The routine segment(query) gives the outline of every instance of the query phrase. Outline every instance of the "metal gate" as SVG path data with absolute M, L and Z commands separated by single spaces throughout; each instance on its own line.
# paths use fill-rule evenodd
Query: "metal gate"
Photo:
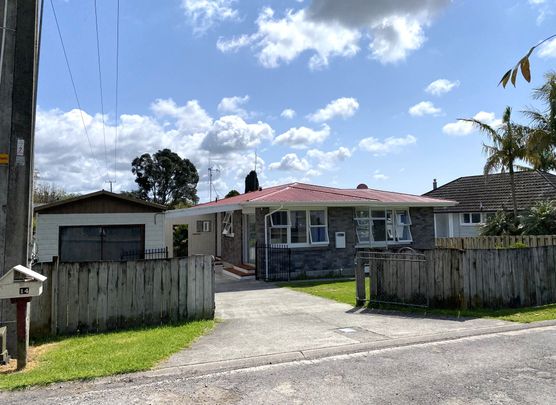
M 291 274 L 291 249 L 286 246 L 288 245 L 266 244 L 256 244 L 256 280 L 273 281 L 289 281 Z
M 370 298 L 368 302 L 425 307 L 429 306 L 428 288 L 429 284 L 425 255 L 406 248 L 397 253 L 389 252 L 361 251 L 357 253 L 357 265 L 361 272 L 367 273 L 370 280 Z

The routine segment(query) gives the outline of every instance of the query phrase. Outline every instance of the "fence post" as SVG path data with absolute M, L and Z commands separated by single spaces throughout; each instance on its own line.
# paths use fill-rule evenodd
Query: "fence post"
M 356 306 L 364 306 L 366 301 L 366 297 L 365 278 L 364 270 L 363 261 L 361 257 L 356 256 L 355 281 L 356 279 Z

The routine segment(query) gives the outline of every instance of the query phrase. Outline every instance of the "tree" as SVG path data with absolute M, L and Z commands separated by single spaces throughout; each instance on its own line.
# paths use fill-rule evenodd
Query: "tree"
M 135 158 L 132 162 L 132 173 L 136 175 L 135 181 L 139 187 L 137 195 L 143 199 L 160 204 L 173 206 L 181 202 L 198 203 L 198 198 L 196 188 L 199 178 L 197 170 L 191 161 L 187 159 L 183 159 L 177 154 L 168 149 L 160 150 L 152 156 L 147 153 Z
M 521 218 L 521 225 L 523 233 L 527 235 L 552 235 L 556 234 L 556 203 L 553 201 L 539 201 Z
M 74 194 L 66 192 L 63 188 L 55 186 L 54 184 L 44 183 L 39 183 L 35 185 L 33 192 L 33 204 L 44 204 L 71 198 L 78 196 L 78 194 Z
M 514 235 L 518 235 L 520 232 L 517 225 L 516 220 L 512 213 L 500 210 L 495 213 L 495 215 L 488 217 L 486 222 L 481 229 L 481 236 L 493 236 Z
M 527 54 L 518 61 L 514 68 L 509 70 L 504 74 L 499 83 L 505 88 L 510 79 L 514 87 L 516 82 L 518 70 L 521 69 L 521 72 L 524 78 L 527 82 L 530 82 L 531 78 L 529 58 L 535 49 L 544 43 L 554 38 L 556 38 L 556 34 L 548 37 L 538 43 L 529 50 Z
M 224 198 L 228 198 L 240 195 L 240 194 L 237 190 L 233 189 L 231 190 L 226 194 Z
M 173 241 L 174 257 L 180 257 L 187 256 L 188 252 L 188 225 L 176 225 L 173 229 Z
M 541 87 L 534 89 L 532 95 L 534 99 L 539 100 L 544 104 L 545 109 L 541 110 L 534 108 L 530 108 L 523 113 L 531 119 L 532 127 L 527 142 L 527 161 L 537 170 L 547 171 L 556 169 L 556 72 L 552 71 L 545 74 L 546 81 Z
M 256 171 L 252 170 L 248 174 L 245 179 L 245 193 L 246 193 L 259 190 L 259 183 Z
M 502 125 L 496 129 L 487 124 L 475 119 L 461 119 L 473 124 L 476 128 L 487 135 L 494 145 L 488 145 L 483 142 L 483 149 L 487 156 L 487 160 L 484 167 L 484 174 L 487 175 L 497 171 L 505 172 L 508 169 L 510 180 L 511 192 L 514 218 L 517 219 L 518 213 L 515 188 L 514 171 L 516 167 L 516 162 L 526 157 L 526 147 L 525 142 L 528 130 L 527 127 L 517 124 L 511 121 L 511 109 L 508 105 L 504 112 L 502 120 Z

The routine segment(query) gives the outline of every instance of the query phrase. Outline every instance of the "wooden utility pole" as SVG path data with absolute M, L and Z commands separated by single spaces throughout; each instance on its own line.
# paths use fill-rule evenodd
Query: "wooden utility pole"
M 0 53 L 0 58 L 2 65 L 0 69 L 0 276 L 18 264 L 29 267 L 29 247 L 32 229 L 32 190 L 35 116 L 40 34 L 41 0 L 0 0 Z M 29 302 L 13 305 L 7 300 L 0 300 L 0 326 L 8 326 L 8 353 L 18 356 L 18 369 L 22 364 L 21 356 L 26 355 L 28 343 L 28 332 L 23 340 L 17 337 L 17 329 L 29 331 Z M 16 327 L 16 305 L 27 305 L 27 318 Z

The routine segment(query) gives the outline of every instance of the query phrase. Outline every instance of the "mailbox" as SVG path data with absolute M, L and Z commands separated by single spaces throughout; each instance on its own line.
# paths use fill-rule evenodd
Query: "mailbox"
M 346 248 L 346 236 L 345 232 L 336 232 L 335 235 L 335 244 L 337 249 L 342 249 Z
M 21 265 L 18 265 L 9 270 L 5 275 L 0 278 L 0 299 L 33 297 L 41 295 L 43 290 L 43 283 L 46 279 L 46 277 L 36 272 Z

